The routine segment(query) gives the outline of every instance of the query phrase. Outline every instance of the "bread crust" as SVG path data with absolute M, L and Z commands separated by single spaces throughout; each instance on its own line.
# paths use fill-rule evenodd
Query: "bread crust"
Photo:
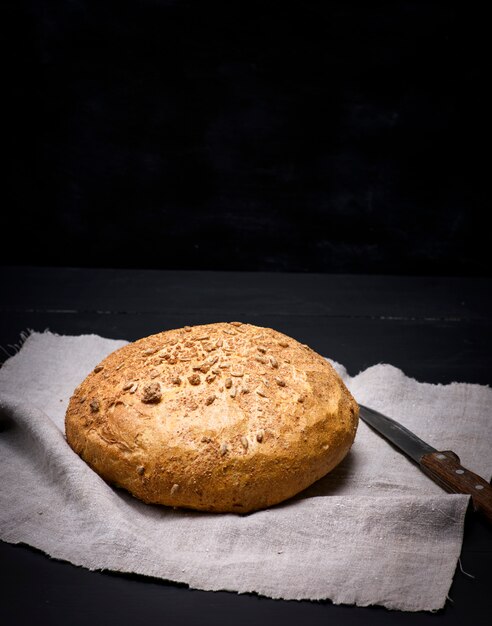
M 188 327 L 166 331 L 140 339 L 113 352 L 98 365 L 76 389 L 70 400 L 65 419 L 67 441 L 74 451 L 107 482 L 124 488 L 144 502 L 208 511 L 244 513 L 271 506 L 295 495 L 329 472 L 345 457 L 355 438 L 358 422 L 358 405 L 332 366 L 321 356 L 308 347 L 273 329 L 233 322 Z

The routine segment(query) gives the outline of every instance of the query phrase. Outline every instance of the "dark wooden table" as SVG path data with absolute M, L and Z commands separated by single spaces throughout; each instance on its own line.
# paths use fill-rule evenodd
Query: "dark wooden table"
M 491 300 L 491 279 L 481 278 L 436 278 L 247 273 L 16 267 L 1 269 L 0 336 L 3 358 L 14 351 L 22 330 L 30 329 L 67 334 L 96 333 L 106 337 L 131 340 L 166 329 L 201 323 L 236 320 L 276 328 L 345 365 L 351 375 L 377 362 L 389 362 L 420 381 L 443 383 L 458 381 L 491 384 L 492 336 L 489 315 Z M 5 624 L 156 624 L 239 625 L 266 624 L 431 624 L 486 624 L 492 613 L 492 530 L 480 518 L 468 513 L 461 562 L 463 568 L 472 578 L 457 570 L 445 609 L 435 614 L 391 612 L 380 607 L 360 608 L 334 605 L 330 602 L 279 601 L 248 594 L 196 591 L 174 583 L 133 575 L 93 572 L 54 560 L 28 546 L 15 546 L 0 542 L 0 623 Z

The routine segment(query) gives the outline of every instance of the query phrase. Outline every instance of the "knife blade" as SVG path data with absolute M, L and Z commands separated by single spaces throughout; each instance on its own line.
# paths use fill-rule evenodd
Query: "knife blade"
M 492 524 L 492 487 L 486 480 L 462 466 L 458 455 L 451 451 L 446 450 L 442 451 L 431 446 L 395 420 L 368 407 L 359 404 L 361 419 L 415 462 L 431 479 L 448 492 L 466 494 L 471 496 L 471 500 L 474 510 L 481 513 Z

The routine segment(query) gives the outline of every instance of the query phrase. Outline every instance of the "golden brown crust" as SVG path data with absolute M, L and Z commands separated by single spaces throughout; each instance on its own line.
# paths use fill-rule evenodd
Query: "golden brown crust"
M 345 456 L 353 443 L 358 423 L 358 406 L 337 373 L 323 357 L 278 331 L 237 322 L 188 327 L 167 331 L 144 338 L 118 349 L 101 362 L 74 392 L 67 410 L 65 424 L 68 444 L 105 480 L 124 488 L 145 502 L 210 511 L 243 513 L 273 505 L 295 495 L 334 468 Z

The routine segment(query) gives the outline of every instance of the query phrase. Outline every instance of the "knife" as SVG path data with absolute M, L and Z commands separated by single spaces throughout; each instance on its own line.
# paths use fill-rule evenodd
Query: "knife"
M 432 447 L 396 421 L 366 406 L 359 405 L 361 419 L 408 456 L 435 482 L 448 492 L 466 494 L 470 495 L 474 510 L 483 514 L 488 521 L 492 524 L 492 487 L 486 480 L 462 466 L 459 457 L 452 451 L 439 451 Z

